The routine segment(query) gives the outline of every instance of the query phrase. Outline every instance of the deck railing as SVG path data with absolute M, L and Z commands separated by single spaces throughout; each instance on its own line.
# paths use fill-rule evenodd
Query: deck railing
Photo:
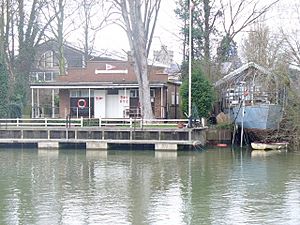
M 84 118 L 69 118 L 63 119 L 41 118 L 28 119 L 24 118 L 11 118 L 9 119 L 0 119 L 0 128 L 19 127 L 21 128 L 26 127 L 69 127 L 67 128 L 76 127 L 107 127 L 130 128 L 178 128 L 178 127 L 182 128 L 187 127 L 188 121 L 187 119 L 146 119 L 122 118 L 118 119 L 112 118 L 94 118 L 90 119 Z M 204 121 L 198 121 L 194 125 L 194 127 L 204 127 Z

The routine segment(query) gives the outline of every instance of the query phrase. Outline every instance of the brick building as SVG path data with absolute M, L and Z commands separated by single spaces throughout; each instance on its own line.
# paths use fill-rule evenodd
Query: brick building
M 41 65 L 45 66 L 42 68 L 57 74 L 48 79 L 43 79 L 44 76 L 39 76 L 38 73 L 46 74 L 46 71 L 33 71 L 33 75 L 36 79 L 32 80 L 30 87 L 31 88 L 32 110 L 32 117 L 48 116 L 53 118 L 57 117 L 64 118 L 69 114 L 73 117 L 102 118 L 117 118 L 140 117 L 139 101 L 138 96 L 138 83 L 133 69 L 133 65 L 131 61 L 123 61 L 107 59 L 101 59 L 101 61 L 89 61 L 85 63 L 82 52 L 78 51 L 71 52 L 65 57 L 68 65 L 66 75 L 58 75 L 58 66 L 56 63 L 55 54 L 50 52 L 55 52 L 56 45 L 52 45 L 52 50 L 47 48 L 40 48 L 44 52 L 36 55 L 41 58 L 37 60 L 37 68 Z M 171 96 L 175 91 L 168 92 L 168 89 L 177 91 L 180 84 L 168 81 L 168 74 L 164 72 L 165 68 L 161 67 L 149 66 L 149 76 L 151 100 L 153 112 L 155 118 L 174 118 L 179 116 L 174 110 L 179 102 L 178 100 L 173 101 Z M 45 96 L 49 98 L 48 102 L 43 100 Z M 77 60 L 74 65 L 72 59 Z M 170 110 L 171 106 L 174 109 Z

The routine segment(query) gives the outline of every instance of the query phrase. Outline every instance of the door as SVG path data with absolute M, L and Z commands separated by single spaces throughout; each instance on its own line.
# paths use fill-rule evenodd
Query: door
M 94 112 L 95 118 L 105 118 L 106 116 L 106 91 L 104 90 L 95 90 L 94 93 Z
M 119 95 L 107 95 L 106 102 L 106 117 L 109 118 L 123 118 L 123 111 L 121 109 L 119 101 Z

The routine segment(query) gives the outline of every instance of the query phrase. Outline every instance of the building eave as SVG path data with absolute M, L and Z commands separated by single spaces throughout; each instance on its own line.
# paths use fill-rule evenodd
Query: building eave
M 270 75 L 272 75 L 272 72 L 271 72 L 262 66 L 259 65 L 253 62 L 251 62 L 244 64 L 244 65 L 228 74 L 216 82 L 214 85 L 216 87 L 220 86 L 222 84 L 234 79 L 235 77 L 239 75 L 246 70 L 252 67 L 260 71 L 265 74 Z
M 136 83 L 121 83 L 105 82 L 97 83 L 93 82 L 89 83 L 81 82 L 77 82 L 79 83 L 42 83 L 44 84 L 38 83 L 32 83 L 30 86 L 31 89 L 99 89 L 124 88 L 137 88 L 140 86 Z M 150 83 L 150 87 L 153 88 L 158 88 L 165 87 L 167 83 Z

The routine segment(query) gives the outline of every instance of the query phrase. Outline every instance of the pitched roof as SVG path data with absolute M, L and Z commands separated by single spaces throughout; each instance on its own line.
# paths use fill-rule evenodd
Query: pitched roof
M 249 69 L 250 68 L 254 68 L 267 75 L 272 75 L 272 72 L 271 72 L 267 69 L 262 66 L 259 65 L 253 62 L 249 62 L 245 64 L 244 65 L 228 74 L 219 80 L 214 84 L 215 87 L 219 86 L 224 83 L 228 82 L 234 79 L 238 76 L 243 72 Z

